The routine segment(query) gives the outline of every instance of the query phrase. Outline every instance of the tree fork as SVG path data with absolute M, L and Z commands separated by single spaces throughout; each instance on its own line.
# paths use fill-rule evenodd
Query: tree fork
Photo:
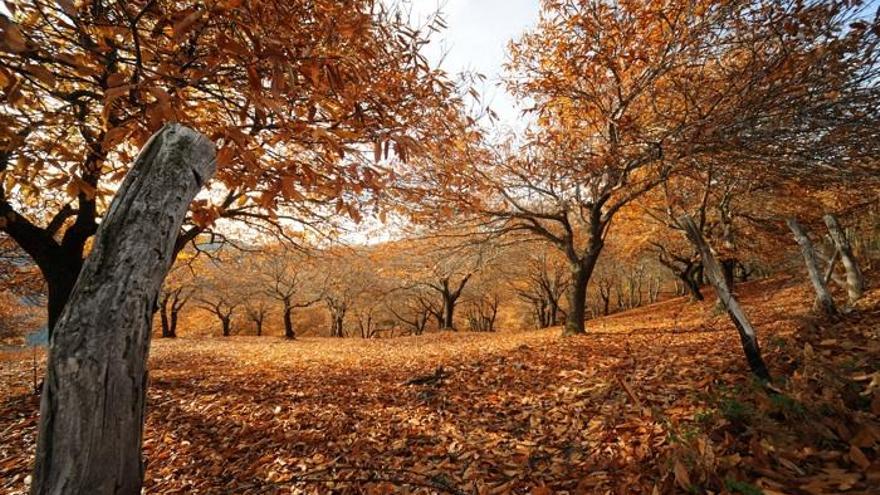
M 32 494 L 140 494 L 144 468 L 141 451 L 147 376 L 146 362 L 149 348 L 152 312 L 162 283 L 172 262 L 175 239 L 191 201 L 215 169 L 215 146 L 201 134 L 175 123 L 162 128 L 145 146 L 123 183 L 97 233 L 96 240 L 51 338 L 47 375 L 43 392 Z

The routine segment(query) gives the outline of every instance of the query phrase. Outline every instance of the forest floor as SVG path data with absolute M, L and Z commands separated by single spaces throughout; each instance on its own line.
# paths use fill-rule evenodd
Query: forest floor
M 153 342 L 145 445 L 147 493 L 600 493 L 714 493 L 769 494 L 880 493 L 880 290 L 871 291 L 854 312 L 833 323 L 808 316 L 809 289 L 789 278 L 749 282 L 738 289 L 756 326 L 779 394 L 768 394 L 750 378 L 735 331 L 713 302 L 691 303 L 681 298 L 588 322 L 588 336 L 561 339 L 559 329 L 495 334 L 448 333 L 383 340 L 305 338 L 291 343 L 272 337 L 161 341 Z M 39 398 L 32 394 L 33 370 L 30 352 L 0 352 L 0 493 L 25 493 L 33 457 Z M 412 378 L 431 374 L 442 365 L 443 379 L 406 385 Z

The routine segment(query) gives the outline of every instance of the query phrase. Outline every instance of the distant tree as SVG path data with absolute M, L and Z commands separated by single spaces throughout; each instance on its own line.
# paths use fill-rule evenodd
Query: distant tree
M 568 287 L 569 279 L 564 262 L 553 256 L 555 253 L 540 250 L 536 253 L 526 254 L 525 266 L 527 271 L 524 278 L 520 281 L 514 283 L 516 293 L 519 297 L 533 308 L 535 320 L 540 328 L 545 328 L 558 325 L 565 312 L 561 306 L 562 299 Z
M 193 268 L 198 275 L 198 285 L 193 297 L 199 308 L 210 313 L 219 320 L 222 337 L 231 336 L 234 330 L 233 325 L 233 319 L 237 310 L 245 304 L 248 288 L 241 285 L 237 279 L 229 277 L 229 273 L 245 273 L 248 265 L 245 261 L 247 253 L 241 252 L 230 246 L 221 248 L 210 256 L 204 257 L 193 263 Z
M 295 339 L 296 333 L 293 318 L 295 310 L 311 306 L 322 299 L 322 295 L 313 281 L 309 282 L 310 278 L 318 277 L 317 273 L 310 272 L 310 260 L 306 255 L 285 249 L 275 249 L 261 255 L 256 261 L 256 268 L 261 274 L 262 285 L 266 295 L 282 304 L 282 319 L 284 327 L 284 336 L 288 339 Z
M 161 326 L 161 337 L 166 338 L 176 338 L 180 313 L 189 302 L 197 288 L 194 274 L 189 265 L 185 264 L 179 264 L 173 267 L 164 282 L 162 290 L 160 291 L 158 309 Z
M 269 304 L 264 300 L 256 297 L 248 300 L 245 304 L 245 312 L 248 318 L 254 323 L 256 336 L 262 336 L 263 333 L 264 323 L 269 313 Z
M 473 331 L 484 332 L 491 332 L 495 331 L 495 323 L 497 318 L 500 299 L 496 292 L 491 294 L 483 294 L 477 299 L 469 302 L 466 316 L 468 324 L 468 328 Z

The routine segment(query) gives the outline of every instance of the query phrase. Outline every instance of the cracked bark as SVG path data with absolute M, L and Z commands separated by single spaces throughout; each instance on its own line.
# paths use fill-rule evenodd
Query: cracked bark
M 152 314 L 161 284 L 172 262 L 177 234 L 191 201 L 206 180 L 212 176 L 215 166 L 215 146 L 200 133 L 173 123 L 164 127 L 148 142 L 123 183 L 99 229 L 94 244 L 51 337 L 47 375 L 42 397 L 36 462 L 31 493 L 36 494 L 140 494 L 144 471 L 141 449 L 147 377 L 146 363 L 148 354 Z

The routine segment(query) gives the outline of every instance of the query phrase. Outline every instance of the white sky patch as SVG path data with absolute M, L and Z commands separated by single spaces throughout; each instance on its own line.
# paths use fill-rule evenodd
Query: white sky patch
M 485 87 L 478 87 L 485 100 L 498 115 L 500 126 L 520 130 L 524 128 L 526 119 L 512 96 L 508 94 L 501 81 L 504 71 L 503 66 L 508 59 L 507 50 L 508 42 L 519 37 L 523 32 L 535 26 L 539 17 L 540 0 L 412 0 L 412 20 L 415 25 L 422 25 L 427 17 L 439 10 L 448 28 L 432 37 L 432 43 L 425 47 L 425 54 L 433 64 L 442 62 L 441 66 L 452 75 L 467 71 L 482 73 L 487 79 Z

